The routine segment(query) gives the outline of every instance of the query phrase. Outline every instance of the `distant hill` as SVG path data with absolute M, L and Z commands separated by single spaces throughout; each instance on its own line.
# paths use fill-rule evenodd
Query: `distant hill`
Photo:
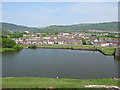
M 19 25 L 8 23 L 0 23 L 0 26 L 2 26 L 2 30 L 7 30 L 16 31 L 29 30 L 34 30 L 38 28 L 33 28 L 25 26 Z
M 104 30 L 108 31 L 106 30 L 111 31 L 117 31 L 118 29 L 118 22 L 108 22 L 106 23 L 96 23 L 92 24 L 92 23 L 87 24 L 83 24 L 69 25 L 64 25 L 66 26 L 60 25 L 54 25 L 42 28 L 38 28 L 40 29 L 36 28 L 38 27 L 34 28 L 25 26 L 8 23 L 1 23 L 0 24 L 2 24 L 2 30 L 4 31 L 9 30 L 14 31 L 18 31 L 31 30 L 39 32 L 76 32 L 80 30 L 86 31 L 87 30 Z
M 55 25 L 43 28 L 38 30 L 38 31 L 45 32 L 75 32 L 81 30 L 85 31 L 86 30 L 100 30 L 113 31 L 117 31 L 118 29 L 118 22 L 110 22 L 108 23 L 102 23 L 88 24 L 83 24 L 69 25 L 64 26 L 60 25 Z

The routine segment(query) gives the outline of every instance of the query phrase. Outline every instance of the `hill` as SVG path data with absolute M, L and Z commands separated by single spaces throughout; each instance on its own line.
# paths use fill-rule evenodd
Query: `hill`
M 0 24 L 2 24 L 2 30 L 5 31 L 9 30 L 12 31 L 18 31 L 31 30 L 35 32 L 76 32 L 80 30 L 86 31 L 87 30 L 104 30 L 108 31 L 106 30 L 111 31 L 117 31 L 118 29 L 118 22 L 108 22 L 106 23 L 98 23 L 90 24 L 92 23 L 87 24 L 83 24 L 69 25 L 54 25 L 42 28 L 38 28 L 40 29 L 36 28 L 38 27 L 34 28 L 25 26 L 8 23 L 1 23 Z
M 81 30 L 85 31 L 88 30 L 100 30 L 113 31 L 117 31 L 118 29 L 118 23 L 116 22 L 111 22 L 107 23 L 102 23 L 88 24 L 83 24 L 69 25 L 64 26 L 60 25 L 55 25 L 43 28 L 38 30 L 38 31 L 45 32 L 75 32 Z
M 2 26 L 2 30 L 8 30 L 15 31 L 19 31 L 30 30 L 34 30 L 38 28 L 33 28 L 25 26 L 19 25 L 8 23 L 0 23 L 0 26 Z

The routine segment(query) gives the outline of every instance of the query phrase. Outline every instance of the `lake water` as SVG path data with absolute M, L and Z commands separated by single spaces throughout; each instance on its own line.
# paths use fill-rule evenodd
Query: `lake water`
M 105 56 L 102 54 L 98 52 L 88 51 L 73 50 L 61 49 L 23 49 L 22 51 L 18 52 L 7 52 L 3 53 L 2 62 L 3 77 L 53 77 L 68 78 L 85 79 L 108 78 L 115 77 L 116 64 L 119 62 L 113 59 L 115 58 L 112 56 Z

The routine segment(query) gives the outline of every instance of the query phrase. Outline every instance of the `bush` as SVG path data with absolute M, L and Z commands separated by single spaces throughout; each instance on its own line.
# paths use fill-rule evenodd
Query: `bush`
M 82 39 L 83 46 L 84 45 L 86 45 L 86 43 L 85 39 Z
M 34 45 L 30 45 L 28 48 L 32 49 L 36 49 L 38 47 Z
M 47 37 L 47 33 L 42 33 L 41 37 L 42 36 L 43 37 Z
M 19 50 L 19 51 L 23 49 L 23 47 L 19 45 L 15 45 L 13 48 L 13 49 L 18 50 Z
M 93 45 L 89 39 L 88 44 L 89 45 Z
M 14 48 L 12 47 L 16 44 L 15 41 L 7 38 L 2 38 L 2 47 L 5 48 Z

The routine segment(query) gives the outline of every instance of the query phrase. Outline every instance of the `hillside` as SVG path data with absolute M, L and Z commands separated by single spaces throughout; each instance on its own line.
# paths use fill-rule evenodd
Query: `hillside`
M 37 28 L 33 28 L 25 26 L 13 24 L 9 23 L 0 23 L 0 27 L 1 25 L 2 24 L 2 30 L 8 30 L 15 31 L 28 30 L 33 30 Z
M 84 30 L 82 31 L 89 30 L 104 30 L 113 31 L 117 31 L 118 29 L 118 23 L 116 22 L 109 22 L 107 23 L 98 23 L 90 24 L 92 23 L 87 24 L 83 24 L 69 25 L 64 25 L 66 26 L 60 25 L 54 25 L 38 29 L 37 27 L 35 28 L 33 28 L 25 26 L 18 25 L 9 23 L 1 23 L 0 24 L 2 24 L 2 30 L 5 31 L 9 30 L 13 31 L 17 31 L 32 30 L 38 32 L 76 32 L 80 30 Z
M 73 32 L 81 30 L 85 30 L 83 31 L 88 30 L 104 30 L 113 31 L 117 31 L 118 29 L 118 23 L 116 22 L 112 22 L 108 23 L 103 23 L 89 24 L 84 24 L 70 25 L 65 26 L 55 25 L 43 28 L 38 30 L 38 31 L 45 32 Z

